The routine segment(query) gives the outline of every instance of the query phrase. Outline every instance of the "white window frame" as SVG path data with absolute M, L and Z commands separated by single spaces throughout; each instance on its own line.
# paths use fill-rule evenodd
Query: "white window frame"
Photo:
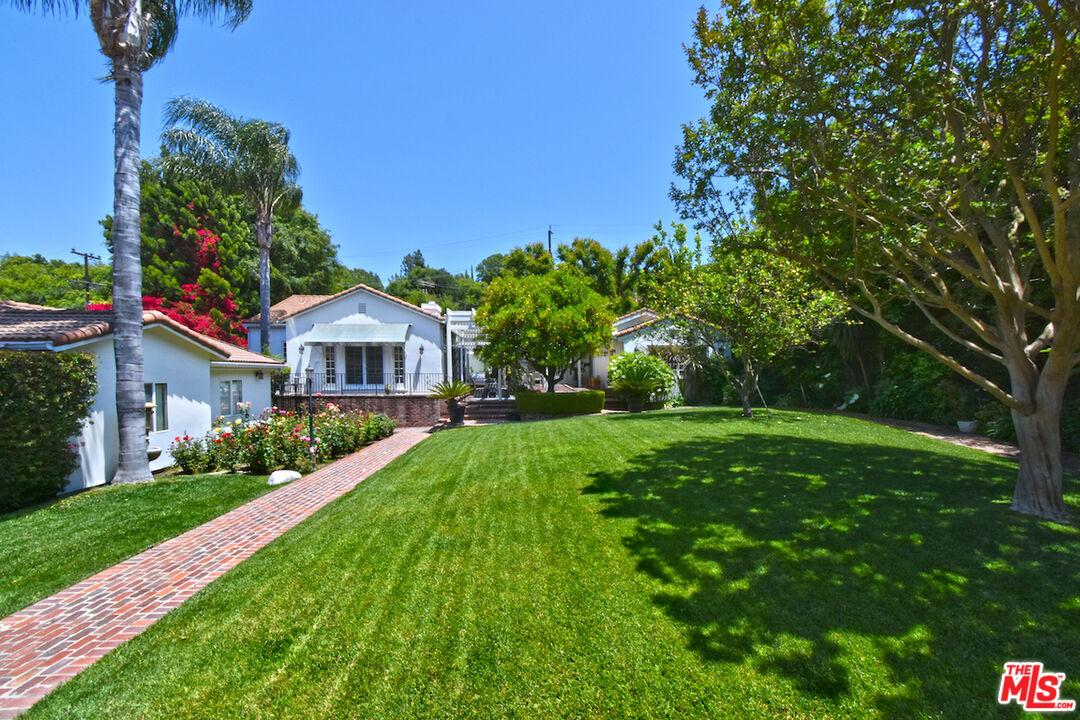
M 150 432 L 161 432 L 169 430 L 168 413 L 168 394 L 167 383 L 152 383 L 144 383 L 144 396 L 147 403 L 153 402 L 154 406 L 151 412 L 151 427 Z

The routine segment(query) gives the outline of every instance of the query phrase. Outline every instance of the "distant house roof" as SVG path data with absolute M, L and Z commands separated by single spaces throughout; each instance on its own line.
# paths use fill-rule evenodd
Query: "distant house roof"
M 329 302 L 356 292 L 366 292 L 395 303 L 425 316 L 439 320 L 443 319 L 441 315 L 419 307 L 401 299 L 363 284 L 359 284 L 333 295 L 292 295 L 270 307 L 270 319 L 272 324 L 280 324 L 285 320 L 303 313 Z M 261 318 L 261 313 L 246 320 L 244 324 L 258 324 Z
M 106 336 L 113 332 L 114 311 L 98 311 L 70 310 L 37 306 L 24 307 L 28 304 L 0 300 L 0 344 L 8 342 L 45 342 L 57 347 Z M 250 351 L 230 343 L 195 332 L 158 311 L 143 311 L 143 326 L 162 325 L 229 362 L 266 364 L 276 366 L 281 365 L 280 361 Z
M 650 319 L 619 331 L 614 332 L 614 337 L 621 337 L 636 333 L 648 327 L 663 321 L 668 320 L 677 315 L 703 325 L 715 328 L 713 324 L 694 316 L 681 312 L 677 312 L 661 316 L 654 313 L 650 309 L 649 313 L 653 315 Z M 632 313 L 624 317 L 630 317 L 634 314 Z
M 619 337 L 634 333 L 646 327 L 656 323 L 666 318 L 658 317 L 653 317 L 645 321 L 624 329 L 615 332 L 613 336 Z

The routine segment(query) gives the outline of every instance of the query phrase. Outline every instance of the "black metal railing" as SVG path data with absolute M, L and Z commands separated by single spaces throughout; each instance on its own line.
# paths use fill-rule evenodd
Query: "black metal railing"
M 429 394 L 434 385 L 443 381 L 444 377 L 442 373 L 406 373 L 377 374 L 363 373 L 312 373 L 310 393 L 324 395 L 362 395 Z M 307 376 L 303 374 L 287 376 L 283 389 L 284 395 L 305 395 L 309 393 Z

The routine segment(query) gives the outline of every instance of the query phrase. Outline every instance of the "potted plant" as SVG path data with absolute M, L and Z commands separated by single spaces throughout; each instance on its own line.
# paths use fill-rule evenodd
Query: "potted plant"
M 660 389 L 660 381 L 655 378 L 644 368 L 632 367 L 625 370 L 622 377 L 611 384 L 611 390 L 621 394 L 626 398 L 626 409 L 632 412 L 640 412 L 645 406 L 645 402 L 655 392 Z
M 646 401 L 670 387 L 673 381 L 672 372 L 664 361 L 656 357 L 634 352 L 621 354 L 613 360 L 609 368 L 609 375 L 612 381 L 611 389 L 625 396 L 628 410 L 633 413 L 640 413 Z
M 472 385 L 459 381 L 437 383 L 433 387 L 429 397 L 444 400 L 448 407 L 451 426 L 460 426 L 464 423 L 465 406 L 458 400 L 472 392 Z

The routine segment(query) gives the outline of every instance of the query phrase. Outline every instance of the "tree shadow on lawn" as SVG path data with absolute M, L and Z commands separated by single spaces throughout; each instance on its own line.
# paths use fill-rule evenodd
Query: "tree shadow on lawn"
M 624 473 L 594 473 L 586 492 L 601 495 L 604 515 L 637 521 L 626 543 L 642 571 L 662 583 L 653 600 L 688 632 L 690 647 L 706 661 L 746 663 L 762 673 L 786 678 L 807 695 L 822 698 L 856 697 L 857 704 L 874 705 L 888 718 L 932 714 L 985 716 L 999 709 L 996 694 L 1003 662 L 1019 659 L 1041 660 L 1049 670 L 1067 673 L 1064 697 L 1080 699 L 1080 581 L 1080 532 L 1015 514 L 1007 508 L 1015 473 L 1005 465 L 898 447 L 820 441 L 788 435 L 779 427 L 774 435 L 734 434 L 725 438 L 694 438 L 636 456 Z

